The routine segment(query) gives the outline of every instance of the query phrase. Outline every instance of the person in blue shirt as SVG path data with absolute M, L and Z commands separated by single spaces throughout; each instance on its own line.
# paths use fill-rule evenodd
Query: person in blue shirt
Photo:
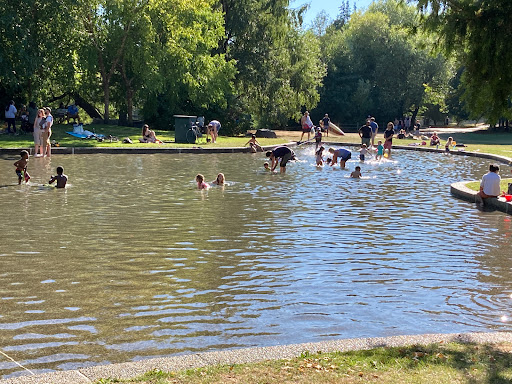
M 332 162 L 329 164 L 332 166 L 336 164 L 339 158 L 340 162 L 340 166 L 341 168 L 345 168 L 346 161 L 350 159 L 351 157 L 351 152 L 345 148 L 341 148 L 336 150 L 333 148 L 329 148 L 329 152 L 333 155 Z
M 78 108 L 76 105 L 72 104 L 73 105 L 68 106 L 66 116 L 67 123 L 69 124 L 70 117 L 71 119 L 72 117 L 75 123 L 78 119 L 79 124 L 80 122 L 80 120 Z
M 374 145 L 375 138 L 378 132 L 379 127 L 375 120 L 375 117 L 371 117 L 370 121 L 370 125 L 372 130 L 371 142 L 372 148 Z

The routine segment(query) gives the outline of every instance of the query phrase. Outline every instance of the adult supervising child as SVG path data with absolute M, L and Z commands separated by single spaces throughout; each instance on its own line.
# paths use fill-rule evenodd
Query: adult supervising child
M 280 167 L 280 173 L 286 173 L 286 168 L 287 162 L 295 159 L 295 155 L 293 151 L 289 148 L 285 146 L 279 146 L 273 150 L 266 152 L 266 156 L 271 160 L 271 171 L 273 172 L 279 163 Z
M 341 148 L 336 150 L 333 148 L 329 148 L 329 152 L 333 155 L 332 161 L 330 162 L 330 166 L 335 166 L 333 165 L 337 164 L 339 158 L 341 168 L 344 168 L 347 160 L 351 159 L 351 152 L 345 148 Z

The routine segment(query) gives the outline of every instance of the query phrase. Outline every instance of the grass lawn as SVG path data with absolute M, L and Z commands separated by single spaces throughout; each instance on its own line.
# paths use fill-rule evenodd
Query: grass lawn
M 312 354 L 305 352 L 298 358 L 249 364 L 213 366 L 177 372 L 152 371 L 140 377 L 127 380 L 101 379 L 95 383 L 100 384 L 120 383 L 145 384 L 194 384 L 229 383 L 233 384 L 250 383 L 280 384 L 285 383 L 314 384 L 341 383 L 418 384 L 427 383 L 431 384 L 444 383 L 448 384 L 465 383 L 471 384 L 486 383 L 510 383 L 512 379 L 512 345 L 507 343 L 487 345 L 453 343 L 445 344 L 440 343 L 427 346 L 417 346 L 397 348 L 381 348 L 365 351 L 326 353 L 319 352 Z

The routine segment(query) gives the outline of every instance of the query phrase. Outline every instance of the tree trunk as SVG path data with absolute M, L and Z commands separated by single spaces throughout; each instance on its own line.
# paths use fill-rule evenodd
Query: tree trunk
M 105 124 L 109 124 L 109 99 L 110 95 L 109 82 L 104 80 L 103 86 L 104 94 L 104 116 L 103 116 Z
M 91 118 L 95 118 L 102 119 L 102 117 L 98 110 L 90 103 L 83 98 L 78 92 L 71 94 L 75 101 L 75 104 L 83 109 Z
M 416 119 L 419 109 L 419 107 L 417 107 L 412 111 L 413 113 L 411 119 L 410 129 L 414 129 L 414 124 L 416 123 Z

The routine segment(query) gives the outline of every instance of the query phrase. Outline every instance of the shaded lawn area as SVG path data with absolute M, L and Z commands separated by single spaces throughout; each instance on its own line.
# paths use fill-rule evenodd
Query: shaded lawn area
M 443 383 L 449 384 L 464 383 L 472 384 L 485 383 L 510 383 L 512 379 L 512 345 L 507 343 L 488 345 L 454 343 L 444 344 L 440 343 L 427 346 L 416 346 L 397 348 L 380 348 L 364 351 L 325 353 L 318 352 L 312 353 L 304 352 L 298 358 L 249 364 L 213 366 L 177 372 L 152 371 L 140 377 L 128 380 L 102 379 L 95 383 L 99 384 L 122 383 L 166 384 L 253 383 L 279 384 L 283 383 L 316 384 L 339 383 L 428 384 Z

